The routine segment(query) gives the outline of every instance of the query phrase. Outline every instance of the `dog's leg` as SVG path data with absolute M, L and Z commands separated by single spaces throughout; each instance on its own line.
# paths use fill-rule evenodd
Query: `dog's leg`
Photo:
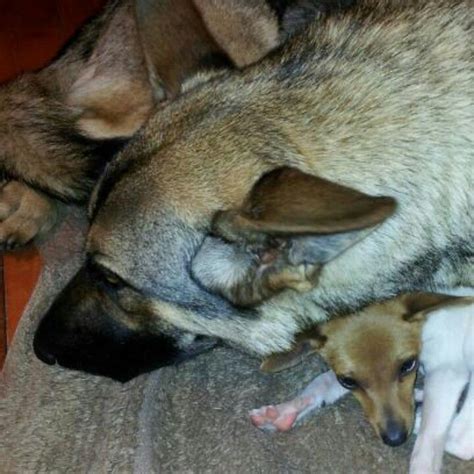
M 250 416 L 252 423 L 257 427 L 263 430 L 270 431 L 287 431 L 316 409 L 323 407 L 334 402 L 349 392 L 339 384 L 333 371 L 328 371 L 318 376 L 294 399 L 278 405 L 271 405 L 262 407 L 251 411 Z
M 424 395 L 423 390 L 415 388 L 414 392 L 415 408 L 415 419 L 413 428 L 413 432 L 414 434 L 418 434 L 420 429 L 421 423 L 421 413 L 422 409 L 423 397 Z
M 467 373 L 444 367 L 441 367 L 431 372 L 427 372 L 425 378 L 424 395 L 421 425 L 411 458 L 410 467 L 410 474 L 436 474 L 440 472 L 447 433 L 456 409 L 460 395 L 467 381 Z
M 0 247 L 7 249 L 11 249 L 29 242 L 34 238 L 38 236 L 42 236 L 51 230 L 57 219 L 59 204 L 42 193 L 33 189 L 26 185 L 17 181 L 8 181 L 2 188 L 0 192 Z
M 447 452 L 461 459 L 466 460 L 474 459 L 474 375 L 471 374 L 470 382 L 464 403 L 459 413 L 455 418 L 452 424 L 448 435 L 448 439 L 445 448 Z

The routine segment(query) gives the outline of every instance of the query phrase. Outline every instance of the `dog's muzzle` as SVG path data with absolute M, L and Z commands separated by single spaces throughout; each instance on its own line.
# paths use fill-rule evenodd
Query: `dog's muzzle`
M 183 347 L 178 338 L 163 334 L 152 334 L 131 329 L 104 312 L 102 308 L 100 293 L 94 282 L 89 279 L 87 269 L 83 269 L 79 272 L 54 303 L 40 324 L 36 332 L 33 344 L 35 353 L 39 359 L 49 365 L 58 364 L 66 368 L 83 371 L 88 373 L 105 376 L 123 382 L 127 381 L 141 374 L 161 367 L 178 363 L 214 346 L 216 341 L 202 337 L 195 338 L 187 347 Z

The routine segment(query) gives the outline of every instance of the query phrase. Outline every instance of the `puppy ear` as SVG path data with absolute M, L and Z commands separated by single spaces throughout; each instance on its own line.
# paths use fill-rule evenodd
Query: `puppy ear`
M 473 312 L 474 310 L 474 298 L 470 297 L 457 296 L 433 293 L 413 293 L 409 294 L 403 295 L 400 298 L 405 308 L 405 312 L 403 315 L 403 320 L 410 322 L 423 322 L 432 314 L 438 310 L 454 307 L 466 307 L 473 306 Z
M 265 358 L 260 366 L 260 370 L 264 372 L 271 373 L 278 372 L 295 366 L 302 362 L 307 356 L 316 352 L 322 349 L 327 339 L 327 337 L 321 333 L 319 328 L 316 327 L 304 332 L 297 336 L 294 346 L 290 351 L 273 354 Z
M 288 287 L 298 290 L 308 290 L 314 286 L 321 267 L 363 238 L 395 211 L 396 204 L 393 198 L 370 196 L 338 184 L 288 168 L 282 168 L 265 175 L 254 187 L 241 209 L 220 212 L 214 217 L 213 228 L 214 234 L 228 241 L 254 250 L 260 259 L 260 266 L 254 273 L 254 278 L 261 282 L 261 286 L 268 286 L 274 293 Z M 262 294 L 268 295 L 264 287 Z M 253 280 L 253 287 L 257 286 Z
M 130 137 L 148 118 L 154 103 L 152 92 L 138 34 L 132 2 L 114 2 L 83 32 L 83 41 L 77 44 L 94 44 L 91 52 L 81 52 L 88 57 L 78 70 L 78 75 L 67 89 L 65 101 L 77 113 L 77 125 L 83 134 L 94 139 L 106 139 Z
M 184 80 L 206 66 L 221 65 L 243 67 L 257 61 L 279 44 L 279 30 L 278 21 L 264 0 L 136 0 L 136 10 L 139 29 L 152 80 L 164 88 L 168 97 L 173 97 L 178 94 Z

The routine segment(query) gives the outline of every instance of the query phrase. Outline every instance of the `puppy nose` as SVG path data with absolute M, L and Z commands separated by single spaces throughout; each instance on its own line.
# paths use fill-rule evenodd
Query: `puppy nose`
M 394 447 L 398 446 L 404 443 L 407 439 L 407 430 L 403 426 L 396 422 L 391 420 L 387 423 L 386 430 L 380 434 L 383 441 L 386 445 Z

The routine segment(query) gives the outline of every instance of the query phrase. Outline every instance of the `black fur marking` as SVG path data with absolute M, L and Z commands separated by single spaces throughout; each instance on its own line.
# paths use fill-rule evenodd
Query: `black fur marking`
M 234 68 L 233 64 L 228 57 L 228 56 L 222 53 L 211 53 L 206 55 L 199 61 L 198 70 L 226 69 L 232 69 Z
M 459 252 L 452 246 L 451 248 L 442 250 L 428 250 L 414 258 L 409 262 L 401 267 L 396 274 L 391 280 L 391 284 L 401 292 L 406 291 L 422 290 L 435 287 L 434 275 L 441 267 L 444 261 L 454 259 L 459 260 Z
M 285 13 L 289 6 L 289 5 L 293 4 L 297 1 L 295 0 L 267 0 L 267 2 L 270 7 L 275 13 L 277 16 L 279 22 L 281 22 Z
M 67 159 L 73 160 L 84 161 L 81 165 L 77 166 L 80 170 L 74 178 L 75 182 L 70 187 L 71 193 L 67 195 L 60 193 L 53 189 L 40 187 L 43 192 L 64 202 L 71 203 L 83 203 L 88 199 L 93 185 L 103 171 L 108 162 L 117 154 L 122 150 L 129 140 L 128 138 L 119 138 L 107 140 L 95 140 L 84 136 L 71 129 L 64 129 L 59 131 L 55 136 L 46 135 L 45 139 L 51 143 L 57 141 L 56 143 L 61 150 L 61 143 L 69 154 L 63 161 Z M 34 188 L 36 183 L 30 183 Z
M 278 20 L 281 22 L 287 12 L 291 9 L 293 10 L 301 16 L 307 16 L 307 20 L 315 16 L 315 12 L 323 14 L 342 10 L 353 6 L 357 0 L 267 0 L 267 3 L 277 16 Z
M 435 274 L 441 269 L 443 265 L 449 263 L 455 268 L 466 264 L 467 259 L 474 258 L 474 247 L 471 241 L 460 240 L 443 249 L 435 250 L 430 250 L 416 258 L 411 262 L 403 267 L 399 272 L 396 279 L 399 285 L 403 285 L 402 289 L 411 291 L 437 287 L 434 278 Z
M 309 57 L 317 57 L 321 63 L 329 54 L 329 52 L 322 44 L 316 55 L 313 53 L 300 54 L 292 56 L 287 60 L 281 63 L 275 73 L 276 75 L 276 79 L 280 82 L 285 83 L 290 87 L 295 87 L 295 83 L 294 78 L 300 76 L 305 76 L 305 71 L 307 69 L 307 65 L 313 60 Z M 331 71 L 326 71 L 322 70 L 319 70 L 317 75 L 315 75 L 314 71 L 308 71 L 306 74 L 311 74 L 311 82 L 316 83 L 321 83 L 325 81 L 330 80 L 334 77 L 335 73 Z

